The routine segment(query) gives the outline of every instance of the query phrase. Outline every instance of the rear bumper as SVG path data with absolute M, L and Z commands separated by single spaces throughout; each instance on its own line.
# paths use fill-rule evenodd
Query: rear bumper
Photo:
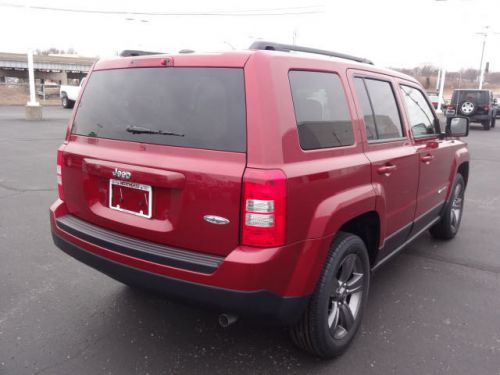
M 185 302 L 220 312 L 231 313 L 261 319 L 272 324 L 293 324 L 301 315 L 308 302 L 308 296 L 296 297 L 283 297 L 269 291 L 264 290 L 249 292 L 226 289 L 194 283 L 183 280 L 170 278 L 128 266 L 97 255 L 82 249 L 52 232 L 55 245 L 69 255 L 91 267 L 121 282 L 157 292 L 176 300 Z
M 225 257 L 221 257 L 219 263 L 213 271 L 191 269 L 180 263 L 176 265 L 156 262 L 153 258 L 147 260 L 139 253 L 126 253 L 106 242 L 97 242 L 59 224 L 64 223 L 61 219 L 68 215 L 64 202 L 58 200 L 53 205 L 50 212 L 53 241 L 60 249 L 80 261 L 124 283 L 135 285 L 158 292 L 168 297 L 222 312 L 257 318 L 273 324 L 291 324 L 299 319 L 309 300 L 309 296 L 313 292 L 328 250 L 331 238 L 310 240 L 278 248 L 261 249 L 238 247 Z

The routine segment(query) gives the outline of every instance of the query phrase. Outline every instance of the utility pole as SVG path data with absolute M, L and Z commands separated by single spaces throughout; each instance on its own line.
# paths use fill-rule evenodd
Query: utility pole
M 439 89 L 441 79 L 442 69 L 441 67 L 438 71 L 438 73 L 436 83 L 436 89 L 434 90 L 438 91 Z
M 30 95 L 30 99 L 27 104 L 27 105 L 32 106 L 39 106 L 39 104 L 36 100 L 35 84 L 34 71 L 33 56 L 33 52 L 30 48 L 27 53 L 28 65 L 29 87 Z
M 443 97 L 444 87 L 446 72 L 446 68 L 443 67 L 441 71 L 441 77 L 439 91 L 438 98 L 438 102 L 436 112 L 441 113 L 442 109 L 442 103 Z
M 482 89 L 483 84 L 484 80 L 484 73 L 485 75 L 483 60 L 484 60 L 484 56 L 486 44 L 489 32 L 489 26 L 485 26 L 485 30 L 484 32 L 476 33 L 483 36 L 483 40 L 481 56 L 480 63 L 479 72 L 480 70 L 479 81 L 479 89 Z
M 294 28 L 292 36 L 292 45 L 295 45 L 296 44 L 297 34 L 297 28 Z

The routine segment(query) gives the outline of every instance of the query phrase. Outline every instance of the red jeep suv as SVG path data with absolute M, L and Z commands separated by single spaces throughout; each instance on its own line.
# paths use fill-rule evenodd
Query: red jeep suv
M 57 153 L 58 198 L 49 211 L 54 243 L 67 254 L 125 284 L 145 288 L 221 312 L 221 324 L 230 324 L 239 316 L 248 316 L 289 326 L 294 343 L 320 357 L 334 357 L 346 349 L 359 327 L 368 296 L 371 273 L 428 228 L 435 237 L 451 240 L 459 230 L 469 169 L 469 155 L 466 144 L 456 137 L 468 135 L 468 118 L 453 117 L 444 132 L 421 86 L 412 78 L 393 71 L 377 68 L 368 60 L 333 52 L 259 41 L 246 51 L 222 53 L 130 56 L 96 62 L 75 105 L 65 141 Z

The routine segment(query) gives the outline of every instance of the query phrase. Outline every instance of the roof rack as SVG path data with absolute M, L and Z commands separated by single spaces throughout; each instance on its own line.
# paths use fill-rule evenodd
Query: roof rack
M 163 52 L 156 52 L 137 50 L 123 50 L 120 54 L 121 57 L 140 56 L 147 55 L 151 55 L 166 54 Z
M 293 51 L 324 55 L 329 56 L 336 57 L 340 58 L 373 65 L 372 61 L 367 59 L 346 54 L 331 51 L 300 46 L 263 41 L 255 41 L 248 49 L 261 50 L 269 50 L 287 52 Z

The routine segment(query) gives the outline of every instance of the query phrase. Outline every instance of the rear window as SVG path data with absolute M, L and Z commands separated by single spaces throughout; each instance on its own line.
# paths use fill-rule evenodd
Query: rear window
M 155 144 L 228 151 L 244 152 L 246 148 L 246 117 L 243 70 L 234 68 L 135 68 L 100 71 L 94 71 L 90 77 L 79 105 L 71 133 L 86 136 Z
M 460 90 L 458 91 L 454 91 L 452 97 L 452 103 L 460 103 L 465 101 L 469 101 L 475 104 L 489 104 L 489 92 L 487 91 L 469 90 L 471 91 L 465 90 Z
M 319 72 L 303 71 L 289 71 L 289 77 L 300 144 L 302 149 L 306 150 L 345 146 L 354 144 L 354 139 L 352 123 L 347 102 L 340 78 L 336 74 Z

